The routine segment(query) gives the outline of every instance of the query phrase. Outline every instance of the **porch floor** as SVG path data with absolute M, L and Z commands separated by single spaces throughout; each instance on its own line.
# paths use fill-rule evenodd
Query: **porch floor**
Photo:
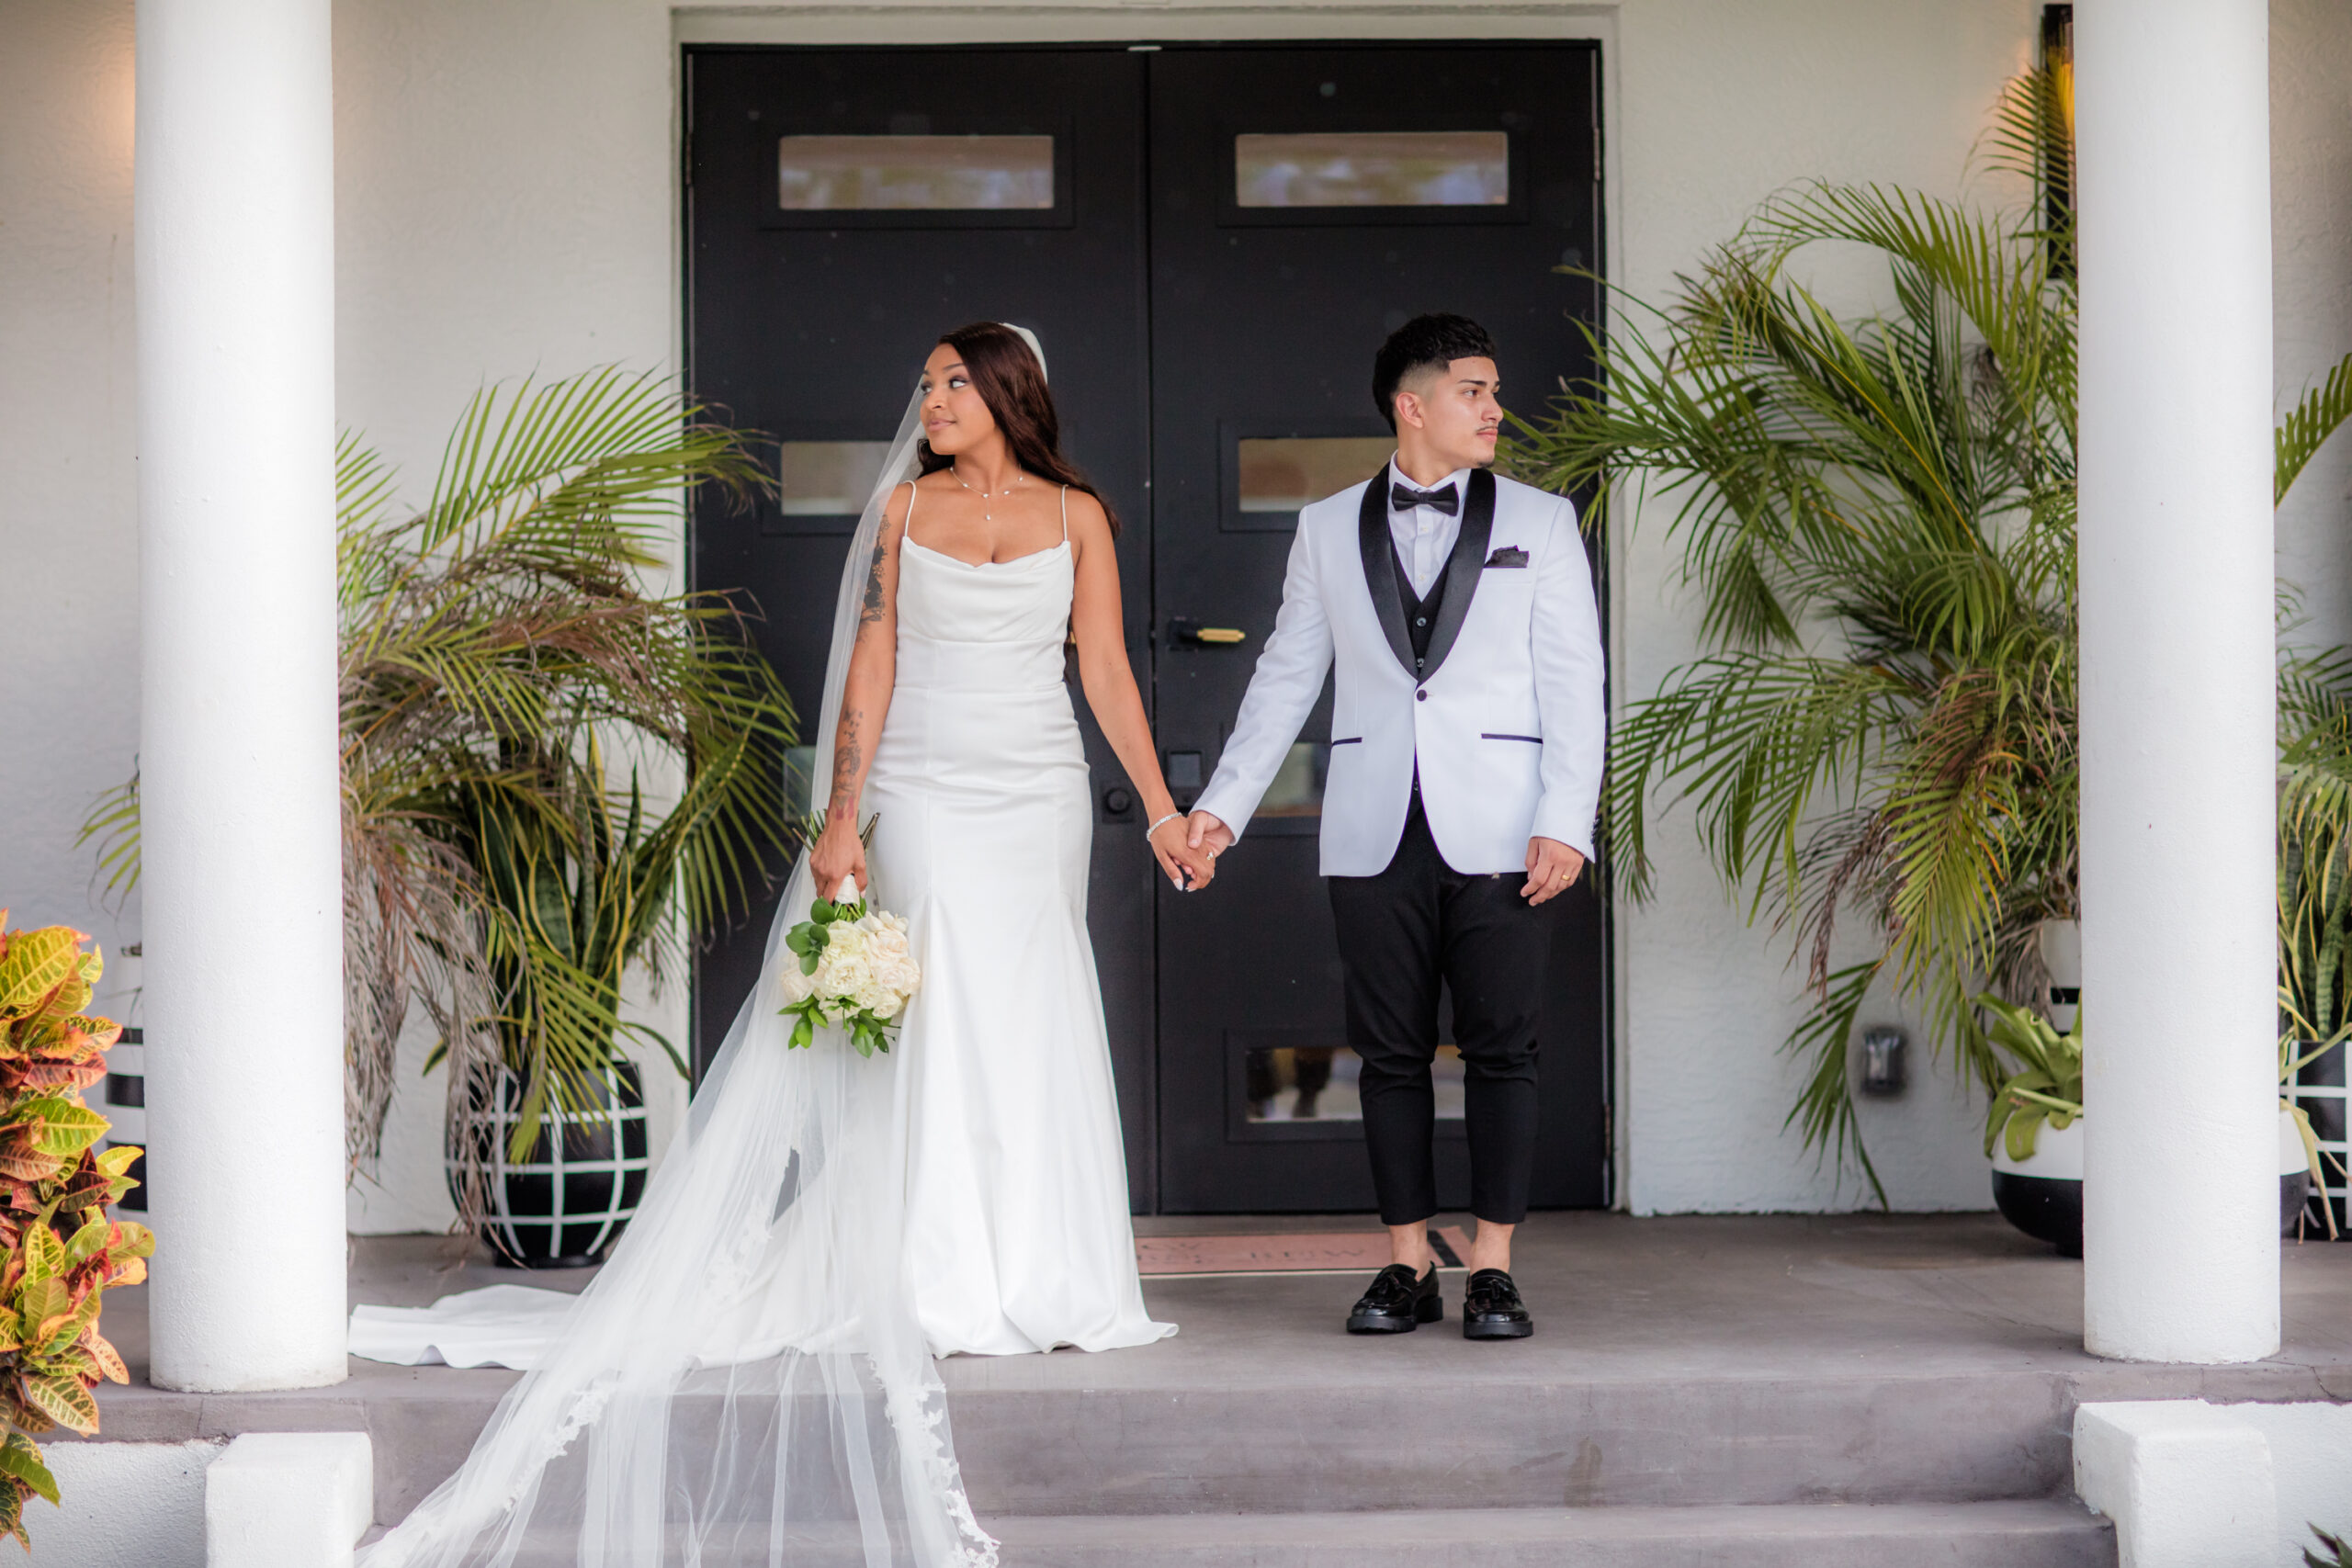
M 1538 1325 L 1532 1340 L 1466 1344 L 1455 1325 L 1463 1273 L 1449 1271 L 1447 1321 L 1394 1339 L 1351 1338 L 1340 1320 L 1363 1281 L 1355 1276 L 1154 1277 L 1144 1285 L 1153 1314 L 1182 1325 L 1176 1338 L 1126 1352 L 952 1359 L 944 1365 L 966 1477 L 983 1517 L 1007 1519 L 1542 1508 L 1715 1509 L 1828 1503 L 1916 1508 L 2061 1499 L 2070 1491 L 2068 1434 L 2074 1404 L 2086 1400 L 2179 1397 L 2265 1401 L 2352 1400 L 2352 1245 L 2287 1244 L 2283 1258 L 2284 1349 L 2270 1361 L 2223 1369 L 2104 1362 L 2080 1349 L 2081 1269 L 1987 1215 L 1634 1218 L 1581 1212 L 1534 1215 L 1520 1234 L 1516 1272 Z M 395 1521 L 458 1461 L 513 1372 L 353 1363 L 346 1383 L 295 1393 L 196 1396 L 147 1386 L 144 1290 L 109 1296 L 106 1326 L 132 1365 L 134 1383 L 99 1395 L 107 1440 L 174 1440 L 263 1429 L 368 1429 L 377 1439 L 379 1519 Z M 446 1237 L 355 1238 L 352 1300 L 416 1305 L 449 1292 L 503 1280 L 578 1288 L 585 1273 L 527 1275 L 457 1258 Z M 1369 1228 L 1369 1216 L 1138 1220 L 1144 1234 Z

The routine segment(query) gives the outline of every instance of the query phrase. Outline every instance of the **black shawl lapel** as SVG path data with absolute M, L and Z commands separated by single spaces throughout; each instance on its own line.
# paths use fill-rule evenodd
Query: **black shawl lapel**
M 1394 563 L 1394 548 L 1387 520 L 1387 466 L 1365 487 L 1360 511 L 1360 547 L 1365 578 L 1374 610 L 1392 649 L 1406 672 L 1414 672 L 1414 654 L 1404 622 Z M 1480 537 L 1486 537 L 1487 523 L 1480 521 Z M 1433 666 L 1439 647 L 1433 642 L 1431 650 Z M 1492 482 L 1487 480 L 1490 513 Z M 1445 623 L 1442 614 L 1439 631 L 1442 634 Z
M 1455 544 L 1448 561 L 1443 599 L 1430 637 L 1421 679 L 1425 681 L 1437 672 L 1456 639 L 1483 574 L 1496 502 L 1497 484 L 1491 472 L 1481 468 L 1468 475 L 1464 509 Z M 1402 637 L 1401 610 L 1396 610 L 1397 622 L 1391 642 Z M 1393 589 L 1385 597 L 1392 604 L 1396 598 Z

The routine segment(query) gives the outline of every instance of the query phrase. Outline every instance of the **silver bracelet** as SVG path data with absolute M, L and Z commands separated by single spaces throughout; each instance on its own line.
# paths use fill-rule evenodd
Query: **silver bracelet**
M 1148 842 L 1158 828 L 1170 821 L 1182 819 L 1185 815 L 1182 811 L 1174 811 L 1161 817 L 1148 826 L 1145 836 Z

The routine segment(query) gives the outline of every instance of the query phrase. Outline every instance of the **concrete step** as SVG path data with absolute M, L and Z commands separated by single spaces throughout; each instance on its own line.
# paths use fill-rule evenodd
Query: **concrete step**
M 2118 1553 L 2110 1525 L 2070 1500 L 1963 1504 L 1423 1510 L 1339 1513 L 1041 1516 L 985 1521 L 1001 1542 L 1001 1568 L 1554 1568 L 1569 1562 L 1578 1568 L 2114 1568 Z M 866 1561 L 852 1529 L 823 1537 L 794 1536 L 788 1560 L 803 1568 L 858 1568 Z M 690 1555 L 706 1568 L 765 1568 L 772 1559 L 763 1529 L 742 1540 L 704 1538 Z M 576 1542 L 552 1538 L 524 1542 L 513 1568 L 571 1568 Z
M 949 1395 L 958 1456 L 975 1508 L 986 1518 L 1082 1515 L 1342 1513 L 1363 1509 L 1503 1509 L 1975 1502 L 2057 1495 L 2071 1490 L 2071 1412 L 2084 1398 L 2285 1397 L 2264 1368 L 2232 1378 L 2207 1371 L 2117 1365 L 2081 1371 L 1989 1371 L 1973 1376 L 1815 1375 L 1799 1378 L 1532 1378 L 1517 1382 L 1271 1381 L 1255 1388 L 1152 1382 L 1124 1387 L 958 1386 Z M 376 1441 L 378 1518 L 397 1520 L 463 1461 L 512 1373 L 371 1368 L 342 1387 L 295 1394 L 185 1396 L 135 1388 L 101 1394 L 109 1440 L 171 1441 L 250 1430 L 368 1430 Z
M 1067 1391 L 957 1390 L 951 1398 L 957 1452 L 974 1504 L 984 1516 L 1448 1509 L 1982 1501 L 2052 1495 L 2070 1489 L 2072 1389 L 2064 1378 L 1993 1373 L 1970 1377 L 1811 1376 L 1801 1379 L 1618 1379 L 1439 1385 L 1415 1382 Z
M 1795 1505 L 1669 1508 L 1626 1507 L 1129 1517 L 1036 1517 L 989 1522 L 1003 1544 L 1003 1568 L 1553 1568 L 1570 1561 L 1579 1568 L 2111 1568 L 2118 1559 L 2111 1526 L 2070 1500 L 1950 1505 Z

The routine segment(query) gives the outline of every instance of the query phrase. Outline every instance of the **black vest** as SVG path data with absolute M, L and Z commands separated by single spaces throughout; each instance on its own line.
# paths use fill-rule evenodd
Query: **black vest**
M 1426 598 L 1418 597 L 1411 584 L 1410 576 L 1401 557 L 1396 557 L 1392 541 L 1395 578 L 1406 631 L 1414 655 L 1414 671 L 1417 677 L 1425 671 L 1433 628 L 1440 616 L 1446 588 L 1447 572 L 1442 569 L 1434 580 Z

